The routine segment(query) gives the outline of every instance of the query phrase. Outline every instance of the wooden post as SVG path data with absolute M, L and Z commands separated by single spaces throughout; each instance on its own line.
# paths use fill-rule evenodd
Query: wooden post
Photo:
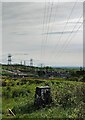
M 10 114 L 14 116 L 16 115 L 12 112 L 12 110 L 11 109 L 8 109 Z

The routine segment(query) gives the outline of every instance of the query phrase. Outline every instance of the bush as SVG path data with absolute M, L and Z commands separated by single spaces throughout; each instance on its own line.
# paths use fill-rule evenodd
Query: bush
M 78 106 L 79 108 L 78 118 L 85 118 L 85 103 L 81 102 L 82 103 Z
M 8 85 L 6 89 L 10 92 L 11 91 L 11 87 L 9 86 Z
M 2 97 L 3 96 L 6 98 L 11 98 L 11 95 L 8 90 L 4 90 L 2 93 Z
M 14 81 L 11 81 L 7 83 L 7 86 L 14 86 L 15 85 Z
M 6 81 L 2 81 L 2 86 L 5 87 L 6 85 Z
M 30 92 L 30 90 L 22 89 L 14 89 L 12 92 L 12 98 L 17 97 L 24 96 L 28 96 L 28 95 Z
M 17 85 L 19 85 L 19 82 L 17 82 Z
M 70 85 L 62 83 L 62 84 L 57 86 L 54 88 L 53 89 L 52 95 L 53 103 L 58 106 L 62 106 L 64 109 L 70 107 L 68 108 L 72 107 L 76 107 L 78 103 L 79 105 L 80 101 L 83 101 L 82 96 L 81 87 L 72 85 Z M 83 89 L 84 95 L 83 95 L 84 97 L 85 93 Z
M 27 80 L 23 78 L 23 79 L 20 80 L 21 85 L 26 84 Z
M 17 91 L 13 91 L 12 94 L 13 99 L 15 97 L 19 97 L 19 92 Z

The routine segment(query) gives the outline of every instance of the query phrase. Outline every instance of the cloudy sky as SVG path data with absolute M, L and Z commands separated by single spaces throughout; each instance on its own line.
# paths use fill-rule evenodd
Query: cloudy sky
M 3 63 L 7 63 L 7 55 L 10 53 L 12 56 L 12 63 L 20 63 L 21 59 L 22 61 L 26 60 L 26 64 L 29 64 L 30 57 L 34 60 L 34 64 L 39 66 L 42 62 L 43 65 L 60 66 L 82 66 L 83 62 L 83 28 L 82 24 L 83 18 L 83 3 L 77 2 L 53 2 L 47 3 L 41 2 L 43 3 L 35 2 L 4 2 L 2 5 L 2 51 L 3 55 L 2 59 Z

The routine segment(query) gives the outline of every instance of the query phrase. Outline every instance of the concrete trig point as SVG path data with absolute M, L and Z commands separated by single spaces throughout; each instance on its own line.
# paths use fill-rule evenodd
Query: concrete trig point
M 50 88 L 49 86 L 42 86 L 40 87 L 36 87 L 35 99 L 34 104 L 35 105 L 39 107 L 40 106 L 44 106 L 50 104 L 52 101 L 51 95 Z

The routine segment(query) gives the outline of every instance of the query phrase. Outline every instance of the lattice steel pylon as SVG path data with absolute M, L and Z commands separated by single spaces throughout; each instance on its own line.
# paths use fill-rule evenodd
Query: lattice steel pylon
M 11 56 L 12 58 L 11 54 L 8 54 L 8 65 L 11 65 L 12 60 Z
M 33 66 L 33 59 L 30 59 L 30 66 Z

